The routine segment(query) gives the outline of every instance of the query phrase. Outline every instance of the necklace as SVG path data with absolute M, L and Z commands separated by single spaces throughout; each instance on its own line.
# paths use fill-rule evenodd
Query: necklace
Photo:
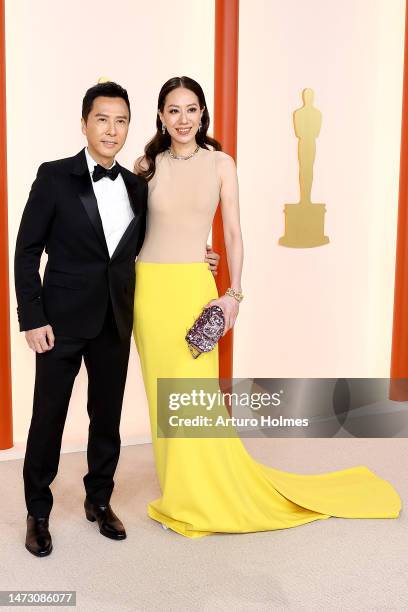
M 170 146 L 168 149 L 169 154 L 173 159 L 180 160 L 187 160 L 191 158 L 199 151 L 200 147 L 198 144 L 196 148 L 193 152 L 186 156 L 178 156 L 173 153 Z

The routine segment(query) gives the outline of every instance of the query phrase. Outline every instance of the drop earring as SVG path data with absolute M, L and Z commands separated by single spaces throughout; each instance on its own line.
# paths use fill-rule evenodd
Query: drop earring
M 164 135 L 166 132 L 166 127 L 164 123 L 162 123 L 162 134 Z
M 200 133 L 202 126 L 201 120 L 199 126 L 198 130 Z

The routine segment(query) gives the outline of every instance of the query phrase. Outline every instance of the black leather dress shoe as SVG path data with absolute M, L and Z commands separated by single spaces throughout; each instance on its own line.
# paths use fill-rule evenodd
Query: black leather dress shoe
M 25 546 L 29 552 L 38 557 L 44 557 L 49 555 L 52 551 L 52 541 L 49 529 L 49 518 L 36 518 L 28 514 L 27 517 L 27 530 Z
M 110 504 L 106 505 L 92 504 L 86 497 L 84 505 L 86 517 L 89 521 L 93 522 L 97 521 L 99 526 L 100 533 L 108 538 L 116 540 L 122 540 L 126 538 L 126 533 L 123 525 L 119 518 L 114 513 L 111 508 Z

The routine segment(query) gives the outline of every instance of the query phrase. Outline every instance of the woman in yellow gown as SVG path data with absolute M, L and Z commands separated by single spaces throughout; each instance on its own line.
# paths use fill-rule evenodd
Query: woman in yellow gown
M 193 360 L 185 339 L 186 331 L 208 303 L 216 303 L 223 309 L 226 322 L 225 333 L 233 326 L 238 313 L 239 301 L 230 295 L 218 297 L 215 281 L 204 259 L 206 243 L 217 206 L 221 199 L 225 239 L 232 289 L 240 291 L 243 252 L 240 226 L 236 169 L 232 158 L 221 152 L 219 144 L 208 136 L 209 117 L 203 92 L 199 84 L 186 76 L 166 81 L 160 92 L 158 103 L 157 132 L 135 164 L 135 170 L 149 181 L 148 213 L 145 241 L 136 264 L 134 331 L 148 400 L 156 468 L 162 495 L 148 505 L 148 516 L 190 539 L 219 532 L 242 533 L 288 528 L 333 516 L 348 518 L 394 518 L 399 516 L 402 501 L 390 483 L 382 479 L 364 466 L 315 475 L 294 474 L 274 469 L 257 462 L 251 457 L 238 437 L 211 437 L 195 438 L 159 437 L 157 427 L 157 378 L 218 378 L 218 348 Z

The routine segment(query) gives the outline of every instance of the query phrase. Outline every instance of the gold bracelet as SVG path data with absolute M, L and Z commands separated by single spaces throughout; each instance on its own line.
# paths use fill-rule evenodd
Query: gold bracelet
M 238 302 L 241 302 L 243 300 L 244 296 L 242 293 L 242 292 L 235 290 L 232 288 L 228 288 L 225 294 L 235 298 Z

